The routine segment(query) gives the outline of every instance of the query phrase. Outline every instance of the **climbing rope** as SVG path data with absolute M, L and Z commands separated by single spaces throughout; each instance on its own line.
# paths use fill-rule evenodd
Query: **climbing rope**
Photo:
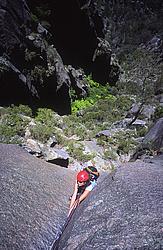
M 52 250 L 57 250 L 59 246 L 59 242 L 62 234 L 68 225 L 75 211 L 79 204 L 79 197 L 78 197 L 75 202 L 71 211 L 66 220 L 64 225 L 58 238 L 54 243 L 51 249 Z

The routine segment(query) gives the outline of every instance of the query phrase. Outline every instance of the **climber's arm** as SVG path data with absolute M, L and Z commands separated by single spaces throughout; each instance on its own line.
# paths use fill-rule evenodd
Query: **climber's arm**
M 89 195 L 90 191 L 86 190 L 85 190 L 82 195 L 81 195 L 79 199 L 79 203 L 82 201 Z
M 74 192 L 71 199 L 70 206 L 70 210 L 72 208 L 77 197 L 78 187 L 77 182 L 76 180 L 74 188 Z

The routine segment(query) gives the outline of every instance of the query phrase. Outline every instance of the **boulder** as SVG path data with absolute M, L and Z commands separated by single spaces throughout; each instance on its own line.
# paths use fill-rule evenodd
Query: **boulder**
M 128 112 L 126 116 L 128 118 L 133 118 L 139 111 L 139 113 L 141 116 L 141 117 L 149 119 L 151 119 L 154 114 L 156 108 L 155 105 L 149 104 L 143 105 L 141 108 L 141 103 L 134 103 L 132 106 L 132 107 Z
M 15 249 L 19 250 L 34 249 L 49 249 L 57 238 L 66 219 L 68 211 L 68 199 L 72 192 L 74 176 L 73 172 L 67 169 L 59 167 L 53 164 L 47 163 L 31 155 L 22 148 L 15 145 L 10 145 L 0 144 L 0 188 L 1 192 L 0 219 L 0 249 Z
M 57 140 L 55 136 L 53 136 L 55 135 L 51 136 L 47 142 L 46 146 L 47 145 L 49 147 L 53 147 L 57 144 Z
M 22 144 L 22 147 L 28 151 L 30 153 L 38 157 L 39 157 L 43 154 L 42 153 L 43 144 L 33 139 L 30 139 L 30 138 L 26 140 L 25 144 Z
M 158 150 L 163 147 L 163 118 L 160 118 L 153 126 L 145 136 L 143 141 L 142 144 L 143 148 L 147 148 L 155 150 Z
M 43 158 L 48 162 L 56 164 L 64 167 L 68 167 L 69 159 L 69 155 L 64 149 L 54 148 L 44 147 L 43 150 Z
M 80 69 L 77 70 L 75 69 L 70 65 L 68 65 L 67 69 L 71 80 L 71 85 L 74 90 L 75 90 L 75 94 L 79 97 L 77 98 L 85 98 L 88 94 L 88 88 L 86 79 L 83 71 Z

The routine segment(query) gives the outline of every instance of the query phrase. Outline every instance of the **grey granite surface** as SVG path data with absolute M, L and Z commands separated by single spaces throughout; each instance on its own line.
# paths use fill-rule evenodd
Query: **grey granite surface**
M 148 250 L 163 249 L 163 161 L 160 157 L 159 160 L 154 159 L 152 163 L 145 163 L 140 161 L 126 164 L 117 169 L 117 171 L 113 179 L 109 176 L 99 179 L 99 183 L 97 187 L 83 203 L 81 203 L 75 212 L 69 224 L 64 231 L 56 249 L 63 250 L 74 250 L 72 249 L 91 250 L 95 249 L 98 250 Z
M 28 250 L 49 249 L 52 244 L 60 232 L 68 213 L 68 198 L 72 191 L 74 178 L 74 173 L 67 169 L 51 164 L 44 162 L 44 161 L 33 156 L 20 147 L 15 145 L 8 145 L 0 144 L 0 250 Z

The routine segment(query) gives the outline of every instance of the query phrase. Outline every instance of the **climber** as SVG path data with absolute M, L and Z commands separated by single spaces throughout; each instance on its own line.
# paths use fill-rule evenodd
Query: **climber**
M 91 166 L 85 168 L 78 173 L 74 188 L 74 192 L 71 198 L 69 213 L 68 215 L 70 215 L 71 211 L 81 202 L 85 199 L 97 184 L 96 182 L 99 176 L 99 173 L 95 167 Z

